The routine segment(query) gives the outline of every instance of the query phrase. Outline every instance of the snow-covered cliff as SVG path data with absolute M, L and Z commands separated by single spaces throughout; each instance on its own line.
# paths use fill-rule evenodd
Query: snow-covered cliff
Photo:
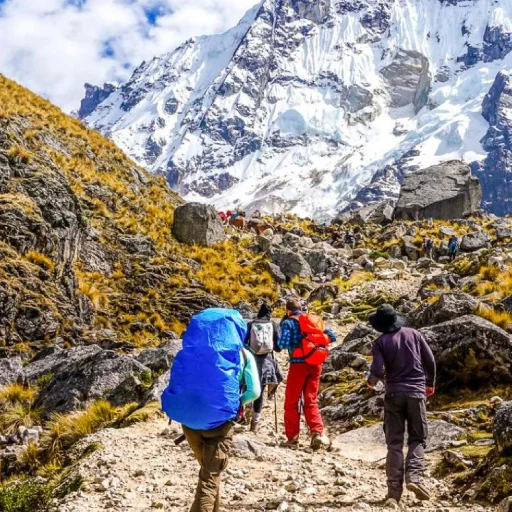
M 223 34 L 189 40 L 171 53 L 142 64 L 127 83 L 112 92 L 84 120 L 113 138 L 120 147 L 149 169 L 166 175 L 171 185 L 189 200 L 207 200 L 222 208 L 239 206 L 272 212 L 285 211 L 322 217 L 330 216 L 349 205 L 397 196 L 400 180 L 404 173 L 458 157 L 472 164 L 477 172 L 485 174 L 490 151 L 489 134 L 492 122 L 482 114 L 482 105 L 499 72 L 512 69 L 512 2 L 508 0 L 264 0 L 249 11 L 237 27 Z M 512 171 L 510 151 L 500 157 L 505 170 Z M 499 198 L 489 196 L 484 183 L 484 194 L 490 209 Z M 499 143 L 512 149 L 504 136 Z M 510 112 L 510 102 L 501 102 Z

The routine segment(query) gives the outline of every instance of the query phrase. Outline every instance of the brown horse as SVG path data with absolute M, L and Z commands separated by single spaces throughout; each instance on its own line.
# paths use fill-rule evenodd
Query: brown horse
M 248 222 L 247 227 L 248 230 L 254 230 L 254 232 L 258 235 L 262 235 L 265 231 L 269 229 L 273 231 L 274 233 L 274 227 L 270 224 L 266 222 L 257 220 L 252 220 Z
M 246 228 L 247 222 L 245 218 L 240 215 L 234 218 L 232 215 L 229 219 L 229 223 L 230 225 L 231 226 L 238 230 L 245 230 Z

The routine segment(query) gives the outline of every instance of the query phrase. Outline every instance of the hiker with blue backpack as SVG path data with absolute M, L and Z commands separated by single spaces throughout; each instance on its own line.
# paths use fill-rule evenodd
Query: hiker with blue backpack
M 290 360 L 290 366 L 287 381 L 285 397 L 285 432 L 287 439 L 283 446 L 296 449 L 299 445 L 300 425 L 300 409 L 299 405 L 302 400 L 305 418 L 311 435 L 311 449 L 316 450 L 328 446 L 329 440 L 323 435 L 324 427 L 318 404 L 318 394 L 323 365 L 329 354 L 328 345 L 336 340 L 335 334 L 330 330 L 325 328 L 324 322 L 318 317 L 303 311 L 303 302 L 297 298 L 291 298 L 286 305 L 286 316 L 281 325 L 281 335 L 278 342 L 279 348 L 289 350 Z
M 277 390 L 278 385 L 284 380 L 279 365 L 274 356 L 274 351 L 280 351 L 277 344 L 279 337 L 279 327 L 271 320 L 272 308 L 265 303 L 261 306 L 257 315 L 257 319 L 249 323 L 247 334 L 245 340 L 245 344 L 254 356 L 258 370 L 261 388 L 261 393 L 259 398 L 254 401 L 250 430 L 255 433 L 257 431 L 263 409 L 265 389 L 268 389 L 268 398 L 274 397 Z
M 221 474 L 227 467 L 234 431 L 234 425 L 244 406 L 260 397 L 261 389 L 256 362 L 251 352 L 243 348 L 248 326 L 239 313 L 233 309 L 208 309 L 193 317 L 184 335 L 182 349 L 176 356 L 171 371 L 170 383 L 162 396 L 162 408 L 171 420 L 182 424 L 184 434 L 201 467 L 195 497 L 189 512 L 220 512 L 220 486 Z

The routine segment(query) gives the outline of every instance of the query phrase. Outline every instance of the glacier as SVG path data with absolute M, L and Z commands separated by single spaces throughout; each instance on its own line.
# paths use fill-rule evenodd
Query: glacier
M 331 218 L 345 208 L 397 197 L 402 177 L 408 172 L 458 158 L 472 165 L 476 172 L 485 173 L 489 150 L 482 143 L 491 127 L 482 113 L 482 105 L 500 72 L 512 70 L 512 0 L 263 0 L 248 12 L 236 27 L 223 34 L 193 38 L 172 52 L 141 64 L 127 83 L 97 95 L 102 101 L 83 120 L 113 139 L 117 145 L 150 171 L 165 175 L 170 185 L 187 200 L 213 203 L 220 209 L 257 209 L 269 213 L 287 212 L 324 219 Z M 505 138 L 504 172 L 483 183 L 492 188 L 500 184 L 512 170 L 510 139 Z M 487 207 L 492 211 L 497 200 L 489 191 Z M 507 208 L 496 205 L 502 214 Z

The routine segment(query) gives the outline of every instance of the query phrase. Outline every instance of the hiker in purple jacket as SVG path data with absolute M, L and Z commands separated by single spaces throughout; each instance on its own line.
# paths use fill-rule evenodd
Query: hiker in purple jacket
M 425 465 L 424 452 L 428 435 L 426 405 L 426 399 L 435 393 L 436 364 L 432 351 L 423 336 L 416 330 L 405 327 L 405 319 L 391 306 L 386 304 L 380 307 L 375 314 L 370 315 L 370 323 L 374 329 L 382 333 L 373 346 L 373 361 L 368 382 L 369 387 L 373 389 L 379 381 L 384 381 L 386 390 L 384 426 L 388 451 L 386 467 L 388 491 L 385 507 L 397 509 L 403 492 L 404 476 L 407 489 L 411 491 L 421 500 L 430 500 L 430 494 L 420 481 Z M 408 453 L 404 464 L 403 446 L 406 423 L 408 435 Z

